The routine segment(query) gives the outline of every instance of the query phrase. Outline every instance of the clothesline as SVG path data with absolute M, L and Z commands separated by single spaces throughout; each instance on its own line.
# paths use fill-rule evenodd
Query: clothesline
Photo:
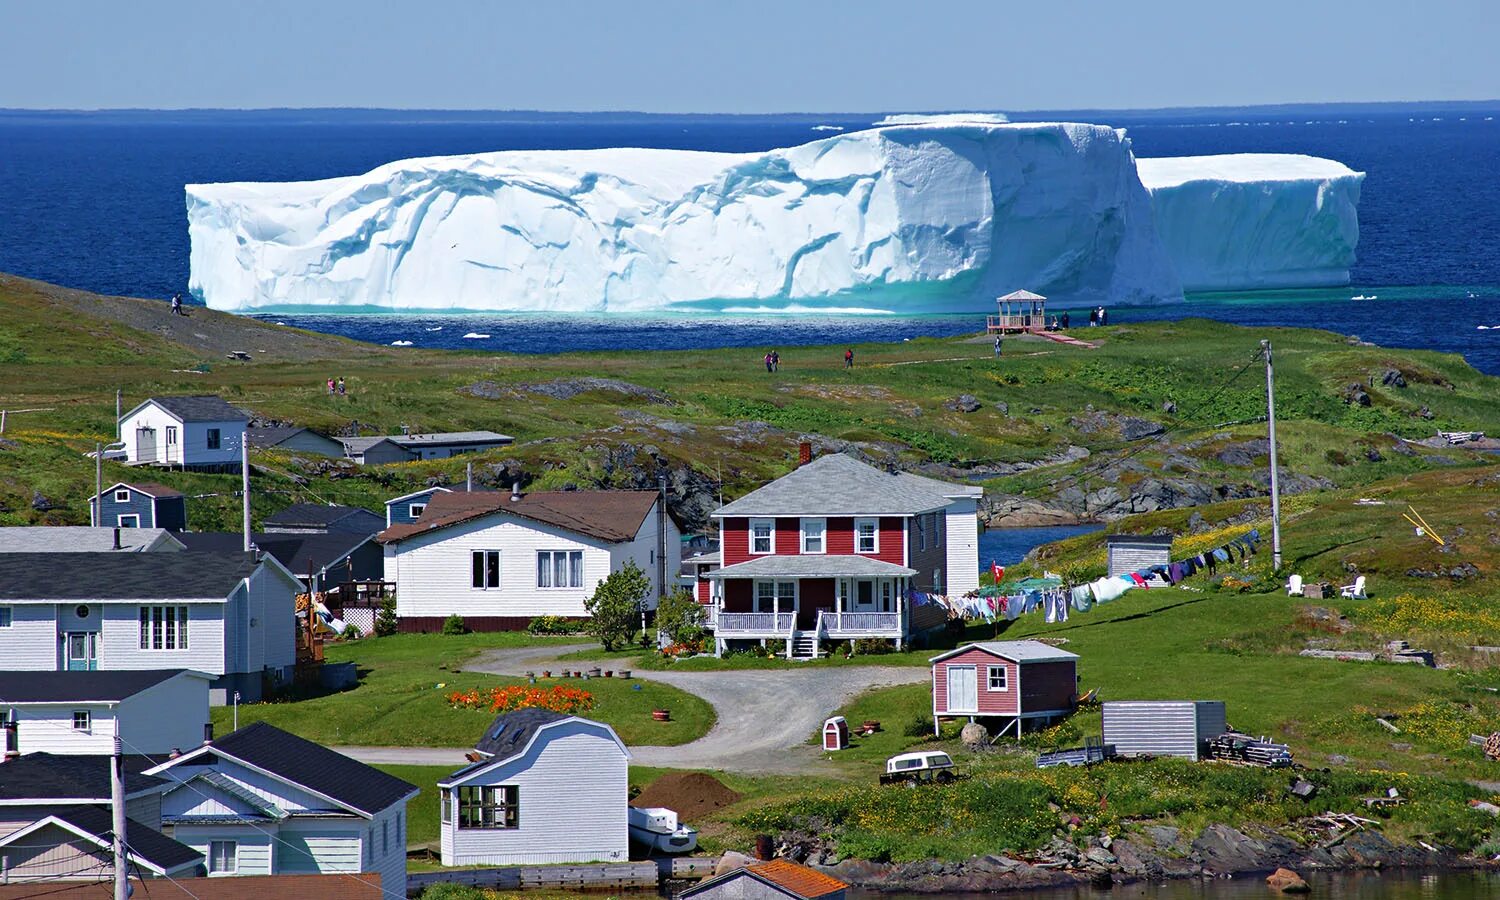
M 1147 589 L 1158 575 L 1173 586 L 1202 569 L 1214 573 L 1219 563 L 1230 563 L 1247 558 L 1258 551 L 1259 531 L 1254 529 L 1220 547 L 1179 560 L 1116 576 L 1107 576 L 1069 589 L 1061 587 L 1040 587 L 1006 593 L 978 591 L 962 597 L 952 597 L 912 590 L 908 598 L 914 606 L 937 605 L 946 608 L 949 617 L 972 621 L 994 622 L 1003 619 L 1011 621 L 1041 609 L 1048 623 L 1067 621 L 1069 610 L 1086 612 L 1098 604 L 1111 602 L 1132 589 Z

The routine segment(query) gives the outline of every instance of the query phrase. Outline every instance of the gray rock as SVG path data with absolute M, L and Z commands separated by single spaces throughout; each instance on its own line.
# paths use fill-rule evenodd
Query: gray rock
M 1248 467 L 1256 465 L 1269 456 L 1269 441 L 1264 439 L 1239 442 L 1228 445 L 1217 453 L 1215 457 L 1219 462 L 1236 467 Z
M 1088 850 L 1084 855 L 1085 859 L 1103 866 L 1109 866 L 1114 865 L 1117 861 L 1117 855 L 1102 847 L 1095 847 Z
M 945 403 L 944 407 L 949 410 L 961 412 L 966 414 L 978 411 L 982 406 L 975 396 L 971 394 L 963 394 L 958 397 Z
M 1403 389 L 1407 387 L 1407 383 L 1402 372 L 1396 369 L 1387 369 L 1382 375 L 1380 381 L 1384 385 Z
M 1377 448 L 1371 447 L 1365 453 L 1366 459 L 1371 462 L 1381 462 L 1385 459 Z
M 1171 400 L 1167 400 L 1162 405 L 1162 412 L 1169 415 L 1175 414 L 1177 411 L 1177 404 Z
M 33 510 L 40 512 L 45 512 L 54 509 L 54 503 L 46 496 L 39 491 L 34 491 L 31 503 Z
M 1177 827 L 1162 825 L 1148 825 L 1143 829 L 1145 833 L 1157 847 L 1169 849 L 1178 847 L 1182 832 Z
M 1008 403 L 1001 401 L 994 404 L 995 408 L 1001 413 L 1008 416 L 1010 411 Z

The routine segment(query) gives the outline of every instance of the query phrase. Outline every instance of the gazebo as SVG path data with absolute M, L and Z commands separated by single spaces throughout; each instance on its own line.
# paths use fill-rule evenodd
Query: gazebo
M 1045 297 L 1027 290 L 1019 290 L 997 298 L 997 314 L 987 316 L 987 333 L 994 334 L 1041 332 L 1046 330 Z

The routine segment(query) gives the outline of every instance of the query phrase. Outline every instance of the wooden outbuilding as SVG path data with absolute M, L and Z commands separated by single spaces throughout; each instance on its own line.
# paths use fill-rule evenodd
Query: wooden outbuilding
M 1165 566 L 1170 564 L 1173 541 L 1172 535 L 1141 535 L 1115 534 L 1106 536 L 1109 577 L 1145 571 L 1155 566 Z
M 1003 334 L 1037 332 L 1045 331 L 1047 322 L 1046 313 L 1046 297 L 1026 290 L 1019 290 L 997 298 L 997 315 L 987 316 L 987 334 Z
M 1029 720 L 1048 724 L 1073 712 L 1077 705 L 1077 655 L 1037 640 L 979 642 L 961 646 L 931 659 L 934 729 L 937 733 L 940 719 L 959 717 L 974 721 L 984 719 L 995 720 L 999 734 L 1011 729 L 1018 737 Z
M 842 716 L 835 716 L 826 720 L 823 727 L 823 751 L 836 751 L 847 749 L 849 742 L 849 728 L 846 718 Z

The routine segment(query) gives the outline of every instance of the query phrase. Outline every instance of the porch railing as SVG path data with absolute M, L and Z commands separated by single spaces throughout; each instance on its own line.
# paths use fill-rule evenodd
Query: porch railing
M 900 614 L 892 612 L 820 612 L 820 631 L 832 636 L 848 633 L 871 634 L 899 634 L 901 627 Z
M 788 632 L 792 629 L 796 616 L 794 612 L 772 613 L 734 613 L 721 611 L 716 615 L 715 632 L 721 636 L 736 634 L 748 634 L 778 636 Z

